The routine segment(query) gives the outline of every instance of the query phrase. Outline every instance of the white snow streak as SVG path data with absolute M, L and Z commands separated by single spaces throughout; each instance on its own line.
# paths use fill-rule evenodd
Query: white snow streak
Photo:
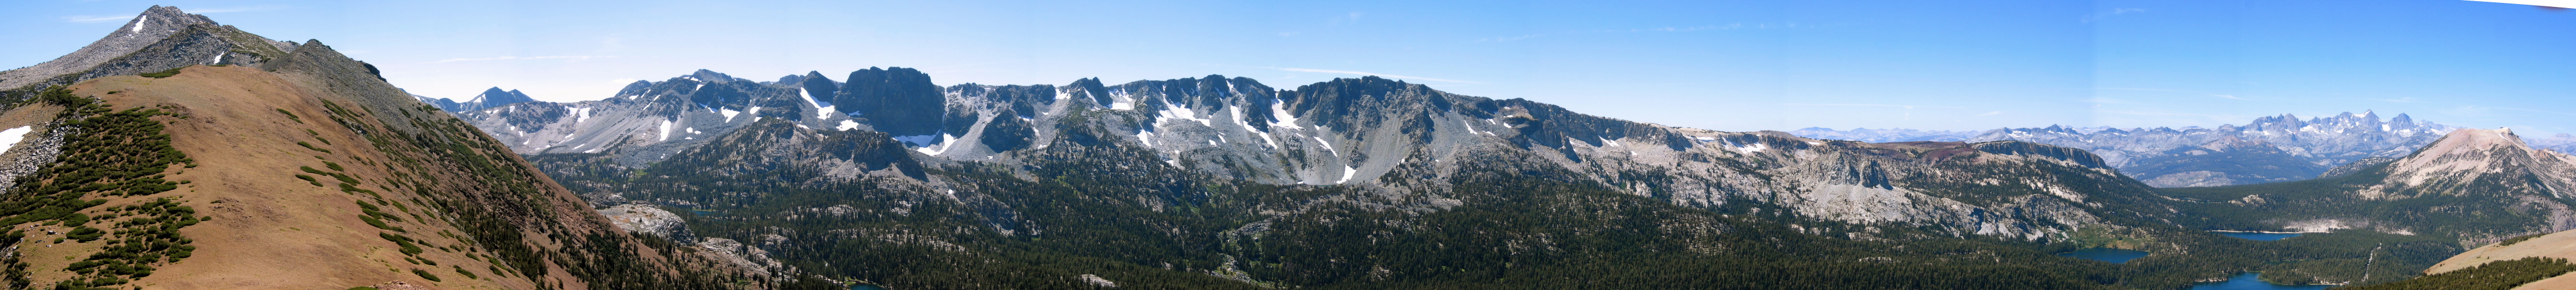
M 926 146 L 917 149 L 917 151 L 930 155 L 936 156 L 948 150 L 956 144 L 954 136 L 943 134 L 938 135 L 943 141 L 941 145 L 937 150 Z
M 661 124 L 659 129 L 660 135 L 657 141 L 667 141 L 667 138 L 670 132 L 670 127 L 674 124 L 669 120 L 663 120 Z
M 0 152 L 5 152 L 16 144 L 24 140 L 26 136 L 32 134 L 32 128 L 28 126 L 22 126 L 0 131 Z
M 1135 104 L 1132 95 L 1126 93 L 1122 90 L 1118 90 L 1110 93 L 1113 98 L 1113 103 L 1109 105 L 1109 108 L 1115 110 L 1133 110 Z
M 1269 108 L 1272 112 L 1271 116 L 1275 119 L 1269 126 L 1275 128 L 1285 127 L 1290 128 L 1301 128 L 1295 124 L 1298 119 L 1284 109 L 1284 100 L 1275 99 Z
M 1269 148 L 1275 148 L 1279 147 L 1278 143 L 1266 132 L 1256 130 L 1250 126 L 1242 109 L 1240 106 L 1228 105 L 1229 113 L 1233 114 L 1236 123 L 1248 132 L 1254 133 L 1260 137 Z
M 147 14 L 142 16 L 138 17 L 130 32 L 139 33 L 141 29 L 143 29 L 149 16 Z
M 839 124 L 836 128 L 836 130 L 849 130 L 857 128 L 859 125 L 859 123 L 849 120 L 841 120 Z
M 1345 172 L 1342 178 L 1334 183 L 1339 184 L 1346 183 L 1355 176 L 1356 172 L 1355 168 L 1345 166 Z
M 742 112 L 729 109 L 722 109 L 719 113 L 726 117 L 726 123 L 730 123 L 734 118 Z
M 1166 106 L 1167 109 L 1158 113 L 1162 118 L 1181 119 L 1196 121 L 1200 123 L 1204 126 L 1211 126 L 1211 119 L 1200 118 L 1198 113 L 1191 109 L 1175 106 Z
M 1322 146 L 1335 156 L 1338 157 L 1338 151 L 1332 147 L 1329 141 L 1324 140 L 1319 137 L 1312 137 Z
M 822 102 L 810 94 L 810 92 L 805 90 L 800 90 L 799 94 L 811 104 L 818 108 L 817 114 L 817 118 L 826 118 L 833 112 L 835 112 L 835 106 L 826 102 Z

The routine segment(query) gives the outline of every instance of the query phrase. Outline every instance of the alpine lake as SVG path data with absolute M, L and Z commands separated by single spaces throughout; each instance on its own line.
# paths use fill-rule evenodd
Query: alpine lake
M 2223 281 L 2196 284 L 2188 289 L 2195 290 L 2307 290 L 2326 289 L 2337 285 L 2284 285 L 2268 283 L 2259 279 L 2260 272 L 2241 272 Z M 2148 252 L 2135 250 L 2102 248 L 2087 248 L 2057 255 L 2061 256 L 2094 260 L 2118 264 L 2146 256 Z M 2245 232 L 2213 231 L 2224 236 L 2261 241 L 2275 241 L 2301 235 L 2296 233 Z

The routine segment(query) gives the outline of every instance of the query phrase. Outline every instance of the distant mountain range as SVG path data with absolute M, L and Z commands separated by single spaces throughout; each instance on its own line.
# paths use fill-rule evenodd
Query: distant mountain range
M 2334 167 L 2370 157 L 2399 157 L 2442 136 L 2453 127 L 2429 122 L 2419 122 L 2404 114 L 2384 120 L 2373 111 L 2359 114 L 2345 113 L 2330 117 L 2301 119 L 2293 115 L 2262 117 L 2242 126 L 2224 125 L 2214 128 L 2188 127 L 2178 129 L 2165 127 L 2124 129 L 2105 127 L 2078 128 L 2063 126 L 1987 130 L 1961 140 L 1968 141 L 2017 140 L 2083 149 L 2103 157 L 2108 163 L 2131 176 L 2157 187 L 2189 187 L 2234 185 L 2311 179 Z M 1957 132 L 1892 129 L 1838 131 L 1820 128 L 1807 128 L 1801 136 L 1841 136 L 1874 140 L 1945 139 Z
M 1982 131 L 1947 131 L 1904 129 L 1900 128 L 1890 129 L 1879 129 L 1857 128 L 1846 131 L 1820 127 L 1809 127 L 1787 132 L 1795 135 L 1808 138 L 1857 141 L 1878 143 L 1893 142 L 1925 141 L 1948 142 L 1964 141 L 1982 134 Z
M 492 87 L 463 102 L 459 102 L 448 98 L 440 98 L 434 99 L 423 96 L 413 95 L 414 98 L 443 110 L 451 112 L 465 112 L 511 104 L 537 101 L 518 90 L 509 90 L 505 91 L 497 87 Z

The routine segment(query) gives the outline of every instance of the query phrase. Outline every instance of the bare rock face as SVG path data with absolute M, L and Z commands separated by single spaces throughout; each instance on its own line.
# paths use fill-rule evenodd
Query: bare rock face
M 929 76 L 911 68 L 893 67 L 884 69 L 872 68 L 852 72 L 838 91 L 834 103 L 840 111 L 860 116 L 879 131 L 898 136 L 920 136 L 940 133 L 939 125 L 946 108 L 941 88 L 932 83 Z
M 685 221 L 675 214 L 651 205 L 637 204 L 626 204 L 597 210 L 619 228 L 631 232 L 649 234 L 666 238 L 684 245 L 697 243 L 695 235 L 686 228 Z
M 768 251 L 755 246 L 749 246 L 734 240 L 721 238 L 708 238 L 697 244 L 698 248 L 703 249 L 702 253 L 735 270 L 762 276 L 777 277 L 787 277 L 795 273 L 792 266 L 787 266 L 769 257 Z
M 1091 285 L 1100 287 L 1113 288 L 1117 287 L 1116 283 L 1093 274 L 1083 274 L 1078 276 L 1079 279 Z

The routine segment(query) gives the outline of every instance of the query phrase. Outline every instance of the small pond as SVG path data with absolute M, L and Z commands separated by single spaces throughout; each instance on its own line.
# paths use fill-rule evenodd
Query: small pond
M 2218 234 L 2226 236 L 2261 241 L 2274 241 L 2302 235 L 2302 233 L 2279 233 L 2257 232 L 2212 231 Z
M 723 212 L 710 210 L 694 210 L 688 210 L 696 215 L 700 216 L 717 217 L 725 216 Z
M 2194 290 L 2312 290 L 2325 289 L 2338 285 L 2281 285 L 2260 281 L 2258 272 L 2243 272 L 2230 277 L 2227 281 L 2196 284 L 2187 289 Z
M 880 286 L 865 284 L 860 284 L 858 285 L 851 285 L 847 288 L 850 290 L 889 290 Z
M 2113 263 L 2117 264 L 2148 255 L 2148 252 L 2135 250 L 2104 248 L 2084 248 L 2072 252 L 2057 254 L 2061 256 L 2095 260 Z

